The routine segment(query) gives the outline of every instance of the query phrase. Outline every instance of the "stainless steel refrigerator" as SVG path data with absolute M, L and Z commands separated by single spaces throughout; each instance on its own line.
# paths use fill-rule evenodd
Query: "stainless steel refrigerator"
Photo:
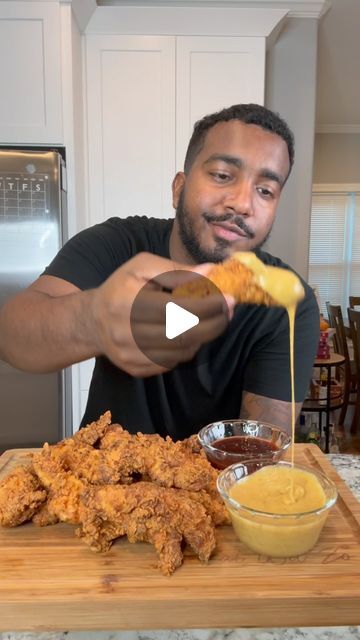
M 64 159 L 59 151 L 39 149 L 26 150 L 0 148 L 0 307 L 7 298 L 25 288 L 38 277 L 57 252 L 67 237 L 66 196 L 66 171 Z M 71 370 L 48 374 L 31 374 L 20 371 L 0 360 L 0 451 L 11 448 L 41 446 L 45 441 L 53 443 L 71 433 Z

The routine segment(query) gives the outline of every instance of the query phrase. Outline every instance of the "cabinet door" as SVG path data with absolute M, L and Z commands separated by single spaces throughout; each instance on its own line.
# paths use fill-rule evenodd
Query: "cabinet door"
M 0 5 L 0 50 L 1 70 L 0 131 L 0 142 L 12 144 L 59 144 L 63 143 L 62 126 L 60 48 L 60 8 L 57 2 L 34 2 L 2 1 Z
M 265 37 L 224 37 L 190 36 L 188 37 L 177 37 L 177 59 L 176 144 L 176 169 L 182 170 L 187 146 L 195 121 L 207 114 L 238 103 L 264 103 L 265 64 Z
M 87 35 L 86 81 L 87 85 L 88 116 L 89 205 L 90 223 L 96 223 L 112 216 L 126 217 L 130 215 L 139 214 L 160 217 L 172 216 L 171 193 L 171 182 L 174 176 L 175 162 L 175 41 L 173 37 L 100 35 Z

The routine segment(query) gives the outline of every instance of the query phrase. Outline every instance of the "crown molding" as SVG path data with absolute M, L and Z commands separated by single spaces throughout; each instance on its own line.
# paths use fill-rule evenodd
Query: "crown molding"
M 60 0 L 60 5 L 71 5 L 71 8 L 74 15 L 79 28 L 82 33 L 85 29 L 91 17 L 96 10 L 97 6 L 96 0 Z
M 156 7 L 209 7 L 232 8 L 255 9 L 274 9 L 283 10 L 287 12 L 288 17 L 301 18 L 320 18 L 331 8 L 331 0 L 147 0 L 96 0 L 99 7 L 111 6 L 132 7 L 145 7 L 149 8 Z
M 98 19 L 96 14 L 100 12 L 110 13 L 115 10 L 120 9 L 126 12 L 126 16 L 130 16 L 129 11 L 136 11 L 137 15 L 133 14 L 138 25 L 139 18 L 138 10 L 145 12 L 149 15 L 162 9 L 166 11 L 190 10 L 192 14 L 204 8 L 221 11 L 223 21 L 227 18 L 232 22 L 232 16 L 226 14 L 226 10 L 242 10 L 245 14 L 256 15 L 259 20 L 259 10 L 261 15 L 266 12 L 274 18 L 274 24 L 278 24 L 285 18 L 308 18 L 319 19 L 331 8 L 331 0 L 53 0 L 65 5 L 71 5 L 75 17 L 81 32 L 85 32 L 92 17 L 96 25 Z M 108 15 L 107 18 L 99 18 L 99 22 L 106 24 L 109 19 L 112 23 L 113 16 Z M 253 27 L 249 33 L 240 35 L 259 35 Z M 272 29 L 270 27 L 266 35 L 270 35 Z M 250 16 L 250 23 L 255 22 Z
M 147 7 L 133 6 L 99 6 L 92 16 L 85 30 L 86 35 L 99 34 L 146 35 L 211 36 L 218 35 L 225 36 L 262 37 L 268 39 L 281 22 L 285 20 L 287 15 L 285 10 L 269 8 L 262 9 L 230 7 L 225 11 L 220 7 L 214 5 L 205 10 L 204 7 L 168 6 Z
M 341 134 L 360 134 L 360 124 L 320 124 L 316 126 L 315 133 L 320 133 Z

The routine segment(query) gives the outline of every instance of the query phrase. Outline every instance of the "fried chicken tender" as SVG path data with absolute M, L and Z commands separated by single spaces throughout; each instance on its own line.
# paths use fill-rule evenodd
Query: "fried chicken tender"
M 163 487 L 150 482 L 138 482 L 131 485 L 94 485 L 75 477 L 73 473 L 65 469 L 65 462 L 61 463 L 52 447 L 46 446 L 40 453 L 33 456 L 34 470 L 48 491 L 48 498 L 46 503 L 32 519 L 35 524 L 43 526 L 60 521 L 68 522 L 79 526 L 77 533 L 95 551 L 107 551 L 115 538 L 127 535 L 130 542 L 145 541 L 153 544 L 159 556 L 159 568 L 165 575 L 169 575 L 183 562 L 182 545 L 183 540 L 188 543 L 200 560 L 206 563 L 215 547 L 215 534 L 214 525 L 226 523 L 226 511 L 217 497 L 212 497 L 204 491 L 194 492 Z
M 131 483 L 136 475 L 145 471 L 142 460 L 136 458 L 136 450 L 132 443 L 127 444 L 127 442 L 123 441 L 108 451 L 96 449 L 84 445 L 80 447 L 69 447 L 64 453 L 64 460 L 69 469 L 78 477 L 83 479 L 92 484 L 127 484 Z
M 206 562 L 216 546 L 214 525 L 227 523 L 226 511 L 218 496 L 208 494 L 204 491 L 189 491 L 163 487 L 150 482 L 137 482 L 129 486 L 104 484 L 95 485 L 76 477 L 71 471 L 66 470 L 67 450 L 63 448 L 64 459 L 59 458 L 57 448 L 46 445 L 39 454 L 33 456 L 33 468 L 48 492 L 47 502 L 32 519 L 35 524 L 43 526 L 60 521 L 68 522 L 79 526 L 77 533 L 95 551 L 107 551 L 116 538 L 126 535 L 130 542 L 145 541 L 154 545 L 159 557 L 159 568 L 166 575 L 170 575 L 183 562 L 182 541 L 188 543 L 200 560 Z
M 48 492 L 47 502 L 38 513 L 34 514 L 32 519 L 34 523 L 40 526 L 45 526 L 50 524 L 54 524 L 58 521 L 68 522 L 74 524 L 78 524 L 81 520 L 81 515 L 82 507 L 81 496 L 85 487 L 85 483 L 65 469 L 61 461 L 57 456 L 56 446 L 54 447 L 47 445 L 42 449 L 41 453 L 33 455 L 33 469 L 40 481 Z
M 133 436 L 119 424 L 112 424 L 107 427 L 105 432 L 99 441 L 99 449 L 109 449 L 112 447 L 125 442 L 129 444 L 133 437 Z M 161 441 L 163 439 L 155 434 Z
M 78 430 L 75 435 L 70 439 L 79 444 L 81 443 L 83 444 L 94 445 L 104 434 L 109 427 L 111 423 L 111 411 L 107 411 L 103 414 L 102 414 L 98 420 L 86 426 L 86 428 Z
M 192 500 L 188 493 L 169 488 L 165 488 L 149 482 L 139 482 L 129 486 L 92 487 L 84 492 L 83 499 L 88 509 L 89 518 L 83 520 L 77 532 L 93 550 L 100 551 L 108 549 L 115 538 L 126 535 L 130 542 L 145 541 L 154 545 L 159 557 L 159 569 L 166 575 L 173 573 L 182 563 L 183 557 L 181 546 L 183 540 L 189 545 L 202 562 L 207 562 L 216 545 L 214 526 L 202 503 Z
M 246 304 L 254 304 L 270 306 L 278 305 L 276 301 L 257 283 L 255 275 L 251 269 L 234 257 L 232 257 L 222 263 L 216 265 L 206 274 L 206 278 L 200 277 L 174 289 L 173 294 L 175 297 L 186 296 L 202 298 L 212 294 L 218 294 L 219 292 L 232 295 L 237 303 Z
M 129 484 L 133 479 L 146 478 L 166 487 L 174 487 L 197 491 L 201 489 L 205 489 L 211 480 L 213 470 L 206 457 L 199 455 L 193 455 L 191 446 L 180 442 L 174 442 L 169 438 L 164 439 L 157 434 L 141 434 L 131 435 L 121 427 L 112 425 L 107 430 L 99 442 L 99 449 L 74 443 L 62 451 L 62 455 L 68 468 L 78 477 L 84 479 L 93 484 Z
M 215 526 L 229 523 L 229 517 L 216 489 L 217 472 L 209 463 L 195 436 L 175 443 L 170 437 L 164 438 L 156 434 L 130 434 L 119 425 L 111 424 L 111 413 L 107 412 L 100 419 L 68 438 L 54 445 L 45 444 L 40 451 L 32 454 L 28 464 L 16 469 L 0 483 L 0 525 L 15 526 L 30 519 L 38 526 L 50 525 L 60 521 L 76 525 L 78 535 L 95 551 L 106 551 L 115 539 L 126 535 L 130 542 L 145 541 L 154 545 L 159 558 L 159 568 L 167 576 L 183 563 L 183 544 L 187 543 L 202 562 L 207 562 L 215 547 Z
M 8 527 L 14 527 L 30 520 L 47 498 L 47 492 L 43 488 L 38 478 L 29 466 L 22 466 L 17 468 L 6 477 L 0 484 L 0 525 Z
M 305 295 L 305 291 L 298 276 L 292 270 L 270 265 L 266 265 L 252 252 L 236 252 L 221 264 L 215 265 L 209 272 L 206 278 L 198 278 L 173 290 L 173 296 L 205 297 L 213 293 L 230 294 L 238 304 L 253 304 L 271 306 L 295 307 Z
M 206 488 L 211 481 L 213 473 L 213 469 L 207 459 L 200 456 L 191 455 L 191 452 L 180 442 L 173 442 L 168 436 L 165 440 L 157 436 L 149 435 L 138 433 L 136 439 L 140 447 L 140 451 L 143 458 L 147 476 L 153 481 L 165 487 L 174 487 L 196 491 Z
M 207 459 L 206 455 L 198 438 L 198 434 L 194 434 L 189 437 L 179 442 L 184 451 L 190 454 L 200 454 L 203 458 Z

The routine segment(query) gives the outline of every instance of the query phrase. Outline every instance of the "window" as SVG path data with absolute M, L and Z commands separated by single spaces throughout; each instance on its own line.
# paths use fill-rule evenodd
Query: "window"
M 349 295 L 360 295 L 360 185 L 314 185 L 312 201 L 309 259 L 309 283 L 316 289 L 320 299 L 321 311 L 326 316 L 326 301 L 342 306 L 343 314 L 347 315 L 347 308 L 349 304 Z

